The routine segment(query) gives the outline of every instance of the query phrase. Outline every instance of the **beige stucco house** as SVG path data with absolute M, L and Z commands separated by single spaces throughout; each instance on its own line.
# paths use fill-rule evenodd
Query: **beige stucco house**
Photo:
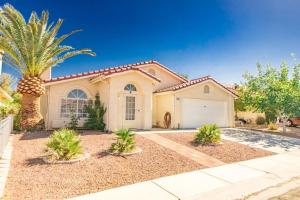
M 87 115 L 84 111 L 84 106 L 98 93 L 102 101 L 107 108 L 105 116 L 105 122 L 108 130 L 114 130 L 118 128 L 150 129 L 155 126 L 160 127 L 165 127 L 166 123 L 165 114 L 169 113 L 170 128 L 196 128 L 207 123 L 214 123 L 221 127 L 230 127 L 234 126 L 234 102 L 235 94 L 212 78 L 208 76 L 192 80 L 187 80 L 161 64 L 155 61 L 148 61 L 134 64 L 98 70 L 84 73 L 61 77 L 51 79 L 51 71 L 44 73 L 43 78 L 45 79 L 46 93 L 41 99 L 41 106 L 43 115 L 48 129 L 64 127 L 68 123 L 70 115 L 70 106 L 76 107 L 76 112 L 80 119 L 79 124 L 82 126 Z

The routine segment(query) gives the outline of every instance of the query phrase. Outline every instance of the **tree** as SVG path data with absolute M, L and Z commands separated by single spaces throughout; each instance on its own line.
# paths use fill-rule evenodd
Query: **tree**
M 9 4 L 5 4 L 0 10 L 0 51 L 4 51 L 3 60 L 6 63 L 14 67 L 20 71 L 22 78 L 19 82 L 16 90 L 23 95 L 22 99 L 21 116 L 21 125 L 23 129 L 33 129 L 43 127 L 43 120 L 40 111 L 40 96 L 45 93 L 45 87 L 41 78 L 40 79 L 41 74 L 51 67 L 56 65 L 71 57 L 81 54 L 96 55 L 89 49 L 76 50 L 70 46 L 62 45 L 64 40 L 78 31 L 74 31 L 70 33 L 58 37 L 58 32 L 64 20 L 58 19 L 57 23 L 48 23 L 49 15 L 48 11 L 43 11 L 40 18 L 33 10 L 27 23 L 22 15 L 22 14 Z
M 89 105 L 85 107 L 87 114 L 88 112 L 88 118 L 85 123 L 84 126 L 87 128 L 97 130 L 105 130 L 106 125 L 104 122 L 104 114 L 106 113 L 106 109 L 103 103 L 101 103 L 100 98 L 101 97 L 97 94 L 95 97 L 95 99 L 94 104 Z
M 11 95 L 13 92 L 13 88 L 17 82 L 17 78 L 16 78 L 11 75 L 6 73 L 2 73 L 0 76 L 0 87 L 4 90 L 9 94 Z
M 257 67 L 258 73 L 257 75 L 252 75 L 248 73 L 244 74 L 244 78 L 245 80 L 239 90 L 240 100 L 247 109 L 255 111 L 264 112 L 266 116 L 268 122 L 273 122 L 277 119 L 281 119 L 286 121 L 288 117 L 295 116 L 300 114 L 300 75 L 299 71 L 300 67 L 300 64 L 296 64 L 291 68 L 286 63 L 282 63 L 279 68 L 268 66 L 264 67 L 258 63 Z M 284 130 L 285 132 L 285 125 Z

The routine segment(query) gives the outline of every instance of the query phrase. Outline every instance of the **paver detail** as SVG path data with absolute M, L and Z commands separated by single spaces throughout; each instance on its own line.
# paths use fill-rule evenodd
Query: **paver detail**
M 197 162 L 202 165 L 208 167 L 213 167 L 218 166 L 226 164 L 225 163 L 219 160 L 191 148 L 178 143 L 163 137 L 156 134 L 142 134 L 140 135 L 158 144 L 174 151 L 177 152 L 177 153 Z

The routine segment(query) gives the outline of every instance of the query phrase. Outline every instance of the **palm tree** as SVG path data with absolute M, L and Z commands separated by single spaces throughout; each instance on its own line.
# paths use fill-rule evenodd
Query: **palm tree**
M 81 54 L 95 55 L 96 54 L 89 49 L 76 50 L 70 46 L 62 45 L 60 44 L 67 38 L 79 30 L 58 37 L 58 32 L 63 22 L 64 21 L 60 19 L 55 23 L 48 24 L 49 14 L 47 11 L 43 11 L 40 17 L 33 11 L 27 23 L 21 13 L 12 6 L 6 3 L 4 6 L 0 8 L 0 51 L 4 51 L 3 62 L 17 68 L 20 72 L 22 77 L 17 86 L 17 91 L 22 94 L 21 121 L 21 127 L 26 130 L 29 129 L 41 128 L 43 125 L 43 119 L 40 110 L 40 96 L 45 93 L 44 81 L 40 78 L 42 73 L 51 67 L 56 65 L 71 57 Z

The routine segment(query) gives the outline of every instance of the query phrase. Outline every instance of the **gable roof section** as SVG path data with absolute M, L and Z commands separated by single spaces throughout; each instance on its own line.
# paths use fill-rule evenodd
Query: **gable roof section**
M 197 84 L 202 83 L 206 81 L 213 81 L 213 82 L 221 87 L 229 93 L 235 96 L 238 96 L 226 87 L 220 83 L 218 82 L 210 76 L 205 76 L 203 77 L 191 80 L 187 82 L 179 84 L 169 87 L 155 91 L 155 93 L 169 92 L 176 91 L 192 86 Z
M 147 72 L 141 69 L 140 70 L 140 66 L 150 64 L 155 64 L 166 70 L 182 81 L 184 82 L 188 81 L 188 80 L 180 76 L 173 71 L 164 66 L 158 62 L 156 61 L 145 61 L 147 62 L 143 62 L 132 64 L 131 64 L 120 66 L 92 71 L 81 73 L 69 75 L 64 76 L 50 79 L 44 81 L 46 85 L 47 84 L 53 83 L 57 83 L 61 81 L 71 80 L 73 79 L 89 77 L 91 78 L 101 76 L 106 76 L 117 73 L 133 70 L 140 72 L 158 81 L 160 81 L 159 79 Z
M 159 79 L 151 74 L 135 66 L 130 66 L 128 67 L 122 67 L 110 68 L 110 69 L 103 72 L 104 73 L 99 73 L 99 74 L 95 76 L 90 79 L 91 81 L 99 77 L 108 77 L 112 75 L 119 74 L 123 72 L 136 71 L 141 73 L 147 76 L 152 79 L 156 80 L 156 81 L 160 82 L 160 79 Z
M 181 76 L 172 70 L 168 68 L 160 63 L 156 61 L 148 61 L 151 62 L 147 64 L 155 64 L 164 70 L 168 72 L 174 76 L 176 78 L 182 81 L 182 82 L 186 82 L 189 81 L 189 80 Z

